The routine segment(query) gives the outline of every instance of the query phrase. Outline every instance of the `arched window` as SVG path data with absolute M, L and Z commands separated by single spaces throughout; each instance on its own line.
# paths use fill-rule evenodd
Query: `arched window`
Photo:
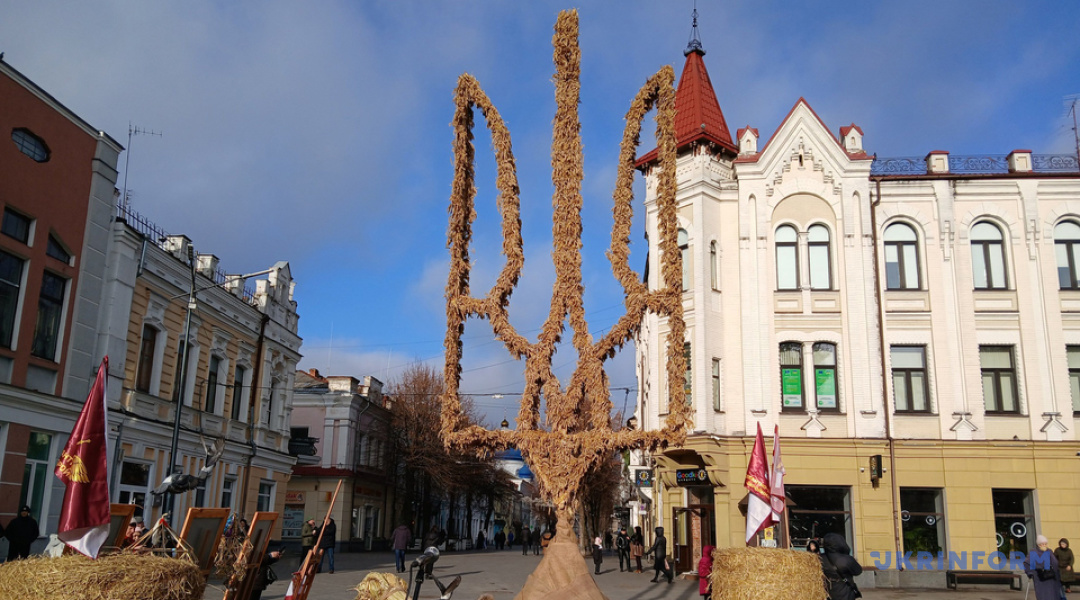
M 688 249 L 688 235 L 686 231 L 680 228 L 677 233 L 677 241 L 680 252 L 682 264 L 682 287 L 683 291 L 690 289 L 691 276 Z
M 715 240 L 710 243 L 710 272 L 711 286 L 713 290 L 719 290 L 717 246 Z
M 803 411 L 804 405 L 802 362 L 802 344 L 798 342 L 785 342 L 780 345 L 779 351 L 782 399 L 782 410 L 789 411 Z
M 1001 230 L 994 224 L 987 222 L 979 222 L 971 228 L 972 268 L 975 289 L 1007 289 L 1007 284 L 1003 238 Z
M 836 344 L 824 342 L 813 343 L 813 351 L 816 407 L 822 411 L 839 411 L 837 391 L 838 387 L 836 367 L 837 361 Z
M 823 225 L 813 225 L 808 230 L 808 248 L 810 279 L 810 287 L 814 290 L 828 290 L 833 289 L 831 278 L 831 263 L 830 236 L 828 228 Z
M 1057 262 L 1060 289 L 1080 289 L 1080 225 L 1071 221 L 1063 221 L 1056 226 L 1054 230 L 1055 246 Z
M 884 235 L 886 286 L 888 290 L 910 290 L 921 289 L 918 252 L 918 238 L 913 228 L 903 223 L 896 223 L 886 228 Z
M 775 234 L 776 258 L 777 290 L 797 290 L 799 286 L 797 233 L 794 227 L 784 225 L 777 229 Z

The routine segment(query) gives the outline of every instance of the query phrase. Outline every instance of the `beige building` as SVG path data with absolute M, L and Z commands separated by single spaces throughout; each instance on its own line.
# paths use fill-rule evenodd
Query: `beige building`
M 241 276 L 224 275 L 214 255 L 194 253 L 191 240 L 181 235 L 168 235 L 132 211 L 121 207 L 113 227 L 104 285 L 105 304 L 97 346 L 100 354 L 110 355 L 109 405 L 112 448 L 116 451 L 111 487 L 115 502 L 138 504 L 138 515 L 159 516 L 149 492 L 168 475 L 176 408 L 181 410 L 176 463 L 184 473 L 196 474 L 205 463 L 204 445 L 223 437 L 226 442 L 224 456 L 201 488 L 176 496 L 174 526 L 180 526 L 189 507 L 226 507 L 249 518 L 257 511 L 282 511 L 294 457 L 289 454 L 289 425 L 295 367 L 301 357 L 292 277 L 288 263 L 280 261 L 261 273 L 252 290 Z M 189 312 L 188 296 L 193 286 L 198 292 Z M 280 538 L 282 523 L 279 519 L 272 536 Z
M 1005 156 L 953 157 L 937 150 L 920 159 L 878 159 L 864 151 L 862 129 L 852 124 L 833 133 L 801 98 L 761 147 L 757 128 L 745 127 L 733 139 L 708 78 L 700 45 L 691 44 L 679 83 L 677 101 L 679 244 L 682 250 L 687 369 L 684 385 L 694 409 L 693 431 L 684 447 L 637 458 L 632 470 L 652 471 L 651 503 L 634 512 L 646 529 L 663 524 L 671 534 L 679 569 L 691 569 L 704 543 L 735 547 L 744 544 L 745 471 L 756 428 L 762 426 L 770 454 L 774 426 L 780 431 L 789 500 L 790 540 L 777 529 L 757 541 L 800 544 L 831 531 L 845 534 L 863 565 L 884 564 L 886 552 L 983 552 L 1027 550 L 1039 532 L 1053 539 L 1080 537 L 1080 449 L 1074 417 L 1080 409 L 1080 170 L 1075 156 L 1045 156 L 1017 149 Z M 663 379 L 665 320 L 648 316 L 637 344 L 639 392 L 635 416 L 643 428 L 658 428 L 667 412 Z M 651 289 L 659 286 L 655 150 L 638 161 L 646 179 L 646 229 L 652 266 L 645 272 Z M 893 574 L 880 576 L 882 584 L 904 583 Z M 705 470 L 707 481 L 690 475 Z

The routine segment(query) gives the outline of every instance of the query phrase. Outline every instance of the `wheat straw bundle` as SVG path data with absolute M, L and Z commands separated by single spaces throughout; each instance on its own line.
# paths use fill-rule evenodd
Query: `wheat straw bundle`
M 354 590 L 357 592 L 356 600 L 406 600 L 407 596 L 406 583 L 394 574 L 370 572 Z
M 197 600 L 202 598 L 206 582 L 195 563 L 184 559 L 168 558 L 146 554 L 120 553 L 93 560 L 81 555 L 71 555 L 58 558 L 38 557 L 7 562 L 0 566 L 0 598 L 24 600 L 184 600 Z
M 825 582 L 819 558 L 814 554 L 792 550 L 765 548 L 735 548 L 714 551 L 712 577 L 713 600 L 822 600 L 826 599 Z

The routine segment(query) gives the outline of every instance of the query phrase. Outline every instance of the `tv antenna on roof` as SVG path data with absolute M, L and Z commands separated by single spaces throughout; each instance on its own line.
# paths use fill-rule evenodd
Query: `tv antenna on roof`
M 1064 97 L 1065 105 L 1069 107 L 1073 122 L 1072 130 L 1074 134 L 1074 140 L 1076 151 L 1077 160 L 1080 162 L 1080 132 L 1077 127 L 1077 104 L 1080 103 L 1080 94 L 1073 94 Z
M 125 210 L 129 208 L 130 204 L 129 192 L 127 183 L 129 171 L 130 160 L 132 145 L 132 137 L 138 135 L 148 135 L 162 137 L 161 132 L 135 126 L 129 121 L 127 152 L 125 160 L 124 184 L 121 199 L 122 206 Z

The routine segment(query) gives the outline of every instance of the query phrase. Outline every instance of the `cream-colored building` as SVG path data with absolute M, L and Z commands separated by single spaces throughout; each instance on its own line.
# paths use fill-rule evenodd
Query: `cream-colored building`
M 832 131 L 801 98 L 766 142 L 753 127 L 740 128 L 733 139 L 705 70 L 703 50 L 692 44 L 679 82 L 677 102 L 679 244 L 682 250 L 688 368 L 684 384 L 694 409 L 693 431 L 684 447 L 637 457 L 632 470 L 654 470 L 648 529 L 663 524 L 671 535 L 680 569 L 690 569 L 706 542 L 724 547 L 744 544 L 743 481 L 757 426 L 762 426 L 770 454 L 774 427 L 778 427 L 787 475 L 791 539 L 779 542 L 800 545 L 831 530 L 845 535 L 864 566 L 883 562 L 887 552 L 988 552 L 1028 549 L 1039 532 L 1052 539 L 1080 537 L 1080 449 L 1074 417 L 1080 409 L 1080 173 L 1075 156 L 1041 156 L 1025 150 L 971 160 L 936 151 L 918 159 L 878 159 L 864 151 L 862 129 L 852 124 Z M 636 417 L 643 428 L 658 428 L 667 412 L 663 377 L 665 320 L 649 315 L 636 345 L 639 388 Z M 646 178 L 645 219 L 651 266 L 646 273 L 650 289 L 659 286 L 655 151 L 638 161 Z M 680 485 L 677 470 L 705 470 L 709 481 Z

